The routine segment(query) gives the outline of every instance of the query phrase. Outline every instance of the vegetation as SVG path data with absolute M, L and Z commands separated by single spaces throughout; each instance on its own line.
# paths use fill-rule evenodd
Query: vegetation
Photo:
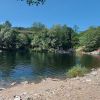
M 8 21 L 5 22 L 5 23 L 1 25 L 0 30 L 0 49 L 10 50 L 23 49 L 27 49 L 31 48 L 34 51 L 48 51 L 53 52 L 61 50 L 67 50 L 75 46 L 75 44 L 76 46 L 78 41 L 77 36 L 77 34 L 72 28 L 65 25 L 61 26 L 62 25 L 55 25 L 50 29 L 47 28 L 44 24 L 40 23 L 35 23 L 31 26 L 33 27 L 26 28 L 18 27 L 10 27 L 12 26 L 10 22 Z
M 81 66 L 81 65 L 77 65 L 73 67 L 69 70 L 68 71 L 67 73 L 68 77 L 75 77 L 80 76 L 84 76 L 84 74 L 85 74 L 89 71 L 84 67 Z
M 34 50 L 38 49 L 37 50 L 47 51 L 51 50 L 50 51 L 52 50 L 54 51 L 61 50 L 67 50 L 72 47 L 72 40 L 71 38 L 73 34 L 74 36 L 74 32 L 73 29 L 66 26 L 67 25 L 62 26 L 60 25 L 56 25 L 54 26 L 50 29 L 45 29 L 38 32 L 38 34 L 35 34 L 33 37 L 32 42 L 31 46 L 32 45 L 33 50 L 36 49 Z
M 100 48 L 100 27 L 95 27 L 97 28 L 91 27 L 87 30 L 83 32 L 79 33 L 76 30 L 76 28 L 74 29 L 65 25 L 56 25 L 52 26 L 49 30 L 44 24 L 40 23 L 33 23 L 33 25 L 32 26 L 28 28 L 20 27 L 12 27 L 12 24 L 8 21 L 7 20 L 4 24 L 0 24 L 0 49 L 9 50 L 21 50 L 30 49 L 34 51 L 46 51 L 51 52 L 66 51 L 70 49 L 71 48 L 84 47 L 84 51 L 89 52 L 96 50 Z
M 83 31 L 80 35 L 80 45 L 84 47 L 84 51 L 89 52 L 93 51 L 94 50 L 98 50 L 96 49 L 100 48 L 100 27 L 94 28 L 95 27 L 90 27 L 89 29 L 84 32 Z
M 33 5 L 34 4 L 38 6 L 40 4 L 45 4 L 43 3 L 47 0 L 19 0 L 22 1 L 26 1 L 28 3 L 26 4 Z

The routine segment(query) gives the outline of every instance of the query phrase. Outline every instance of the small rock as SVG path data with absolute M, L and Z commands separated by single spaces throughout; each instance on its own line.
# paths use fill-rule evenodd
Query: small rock
M 27 81 L 23 81 L 25 82 L 21 82 L 21 84 L 29 84 L 29 82 Z
M 22 100 L 20 96 L 14 96 L 14 100 Z
M 53 94 L 55 94 L 55 92 L 53 91 L 50 92 Z
M 34 96 L 38 96 L 38 94 L 34 94 Z
M 91 71 L 95 71 L 95 68 L 92 68 Z
M 33 100 L 33 98 L 29 97 L 28 96 L 27 100 Z
M 22 95 L 26 95 L 27 93 L 28 92 L 23 92 Z
M 52 81 L 60 81 L 57 79 L 52 79 Z
M 63 85 L 61 85 L 60 88 L 62 89 L 66 86 Z
M 45 78 L 44 80 L 43 78 L 42 82 L 46 82 Z
M 96 73 L 98 72 L 94 71 L 90 73 L 95 76 L 98 74 Z
M 0 91 L 5 90 L 5 88 L 0 88 Z
M 79 80 L 80 80 L 80 77 L 78 76 L 74 79 Z
M 86 82 L 91 82 L 93 80 L 89 79 L 86 79 Z
M 14 82 L 10 84 L 12 85 L 10 86 L 14 86 L 16 83 L 16 82 Z
M 50 89 L 47 89 L 44 91 L 49 92 L 50 92 Z

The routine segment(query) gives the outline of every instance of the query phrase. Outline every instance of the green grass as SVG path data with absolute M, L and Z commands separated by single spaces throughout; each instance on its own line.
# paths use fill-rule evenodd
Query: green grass
M 69 70 L 68 71 L 66 74 L 68 75 L 66 76 L 73 78 L 71 77 L 84 76 L 88 71 L 89 70 L 85 67 L 80 66 L 82 65 L 77 65 L 75 66 L 74 66 Z

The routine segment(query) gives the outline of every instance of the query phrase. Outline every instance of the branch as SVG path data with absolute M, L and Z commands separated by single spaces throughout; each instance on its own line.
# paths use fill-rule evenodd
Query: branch
M 25 2 L 29 5 L 34 5 L 39 6 L 37 5 L 42 4 L 43 5 L 46 0 L 19 0 L 22 1 L 27 1 Z

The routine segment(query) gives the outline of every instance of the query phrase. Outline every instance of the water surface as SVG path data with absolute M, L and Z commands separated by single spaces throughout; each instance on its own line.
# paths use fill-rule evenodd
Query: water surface
M 95 67 L 100 67 L 100 56 L 83 55 L 79 55 L 71 54 L 70 55 L 66 54 L 62 54 L 46 53 L 39 53 L 19 52 L 21 53 L 15 52 L 1 52 L 0 55 L 0 85 L 8 83 L 15 81 L 17 81 L 18 82 L 27 80 L 28 81 L 33 81 L 37 79 L 49 77 L 56 77 L 63 76 L 67 70 L 71 68 L 73 66 L 77 64 L 82 64 L 80 65 L 85 66 L 90 69 Z

